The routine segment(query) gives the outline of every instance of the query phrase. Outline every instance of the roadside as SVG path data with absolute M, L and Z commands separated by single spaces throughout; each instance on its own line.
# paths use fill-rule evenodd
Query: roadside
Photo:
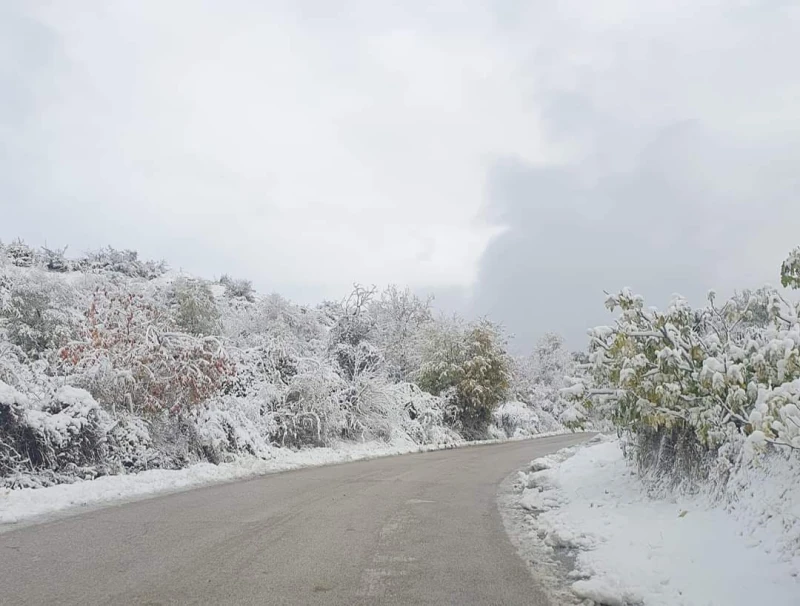
M 585 433 L 488 445 L 311 468 L 200 488 L 30 526 L 0 535 L 2 603 L 37 606 L 41 604 L 254 604 L 340 606 L 365 605 L 552 606 L 507 539 L 496 503 L 497 484 L 513 469 L 520 469 L 529 459 L 587 439 Z
M 23 522 L 39 522 L 49 520 L 55 515 L 69 515 L 96 508 L 214 484 L 244 479 L 288 470 L 349 462 L 403 454 L 499 443 L 518 440 L 513 438 L 456 443 L 419 445 L 409 440 L 399 439 L 389 443 L 375 441 L 360 443 L 343 442 L 335 447 L 325 447 L 294 450 L 283 448 L 271 449 L 269 458 L 242 456 L 231 462 L 217 465 L 205 462 L 176 470 L 155 469 L 127 475 L 110 475 L 91 480 L 79 481 L 42 488 L 0 489 L 0 533 L 16 528 Z M 521 439 L 533 439 L 571 432 L 546 432 L 536 436 Z
M 640 479 L 626 464 L 618 441 L 598 435 L 585 445 L 572 447 L 533 461 L 528 470 L 508 479 L 500 501 L 505 524 L 521 554 L 559 602 L 613 606 L 749 606 L 758 605 L 785 606 L 798 605 L 800 561 L 789 551 L 778 549 L 782 539 L 778 525 L 765 526 L 764 520 L 743 518 L 750 509 L 743 507 L 734 515 L 704 495 L 676 496 L 671 499 L 650 499 Z

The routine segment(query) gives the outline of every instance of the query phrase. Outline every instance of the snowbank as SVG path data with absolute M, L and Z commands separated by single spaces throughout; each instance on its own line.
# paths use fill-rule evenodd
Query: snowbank
M 781 513 L 783 519 L 800 517 L 800 501 L 783 500 L 779 508 L 774 499 L 757 506 L 759 485 L 749 478 L 750 493 L 740 488 L 738 503 L 727 511 L 704 496 L 678 497 L 672 500 L 653 500 L 647 497 L 645 487 L 624 461 L 618 441 L 595 437 L 588 445 L 573 447 L 532 462 L 531 471 L 520 474 L 518 505 L 528 512 L 518 540 L 528 559 L 540 557 L 559 563 L 561 585 L 570 586 L 573 600 L 612 606 L 643 604 L 650 606 L 728 606 L 764 604 L 787 606 L 800 604 L 800 559 L 786 546 L 785 525 L 779 520 L 771 521 L 768 506 Z
M 80 481 L 70 484 L 60 484 L 44 488 L 0 489 L 0 532 L 11 529 L 13 524 L 68 510 L 78 514 L 78 508 L 114 504 L 207 485 L 295 469 L 403 454 L 477 445 L 492 444 L 510 440 L 495 440 L 419 445 L 409 440 L 397 440 L 388 444 L 384 442 L 342 443 L 333 448 L 328 447 L 310 448 L 297 451 L 277 447 L 270 451 L 270 458 L 240 457 L 232 462 L 216 465 L 209 463 L 199 463 L 183 469 L 171 470 L 157 469 L 131 474 L 104 476 L 94 480 Z M 543 437 L 566 432 L 547 432 L 536 437 Z

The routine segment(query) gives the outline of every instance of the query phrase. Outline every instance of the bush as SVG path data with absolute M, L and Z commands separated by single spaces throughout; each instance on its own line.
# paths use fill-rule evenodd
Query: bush
M 738 294 L 719 308 L 713 291 L 706 306 L 694 310 L 682 297 L 676 297 L 664 313 L 644 306 L 644 299 L 627 290 L 607 298 L 608 309 L 621 311 L 613 326 L 594 328 L 591 333 L 588 379 L 564 391 L 603 412 L 622 431 L 633 435 L 638 465 L 663 473 L 673 464 L 675 473 L 694 476 L 701 453 L 712 454 L 729 444 L 743 442 L 746 457 L 771 445 L 800 450 L 800 307 L 785 300 L 777 290 L 764 288 Z M 782 266 L 784 283 L 792 286 L 797 258 L 797 250 Z
M 5 326 L 9 340 L 23 350 L 26 354 L 35 358 L 43 357 L 48 350 L 55 349 L 63 345 L 73 336 L 77 319 L 68 311 L 73 304 L 72 293 L 64 285 L 43 280 L 18 279 L 8 281 L 5 294 L 0 303 L 0 327 Z
M 452 412 L 457 429 L 467 438 L 483 438 L 492 419 L 492 412 L 503 399 L 509 387 L 509 365 L 503 338 L 498 327 L 486 320 L 464 327 L 458 322 L 452 322 L 431 331 L 428 346 L 418 380 L 421 389 L 443 398 Z
M 118 407 L 134 412 L 151 414 L 166 410 L 176 413 L 210 398 L 220 392 L 234 372 L 234 367 L 218 340 L 211 337 L 199 338 L 169 331 L 169 319 L 166 311 L 154 301 L 137 293 L 97 291 L 86 315 L 82 340 L 73 342 L 61 349 L 60 355 L 64 368 L 75 376 L 74 381 L 90 390 L 96 398 L 113 411 Z
M 127 250 L 116 250 L 111 246 L 87 253 L 85 257 L 76 261 L 75 266 L 82 272 L 95 272 L 102 271 L 115 272 L 133 278 L 141 278 L 149 280 L 161 277 L 167 270 L 165 262 L 143 261 L 139 260 L 137 251 Z
M 36 264 L 36 254 L 34 249 L 19 239 L 5 247 L 5 254 L 11 261 L 12 265 L 25 268 L 32 267 Z
M 22 471 L 31 474 L 45 470 L 57 476 L 67 473 L 84 477 L 93 477 L 102 472 L 102 464 L 108 457 L 107 433 L 114 424 L 110 418 L 85 391 L 69 387 L 62 387 L 42 410 L 32 409 L 24 396 L 4 383 L 0 383 L 0 470 L 5 484 L 25 483 L 25 479 L 16 478 Z
M 234 279 L 225 274 L 219 278 L 219 283 L 224 286 L 226 295 L 233 298 L 240 298 L 250 302 L 255 302 L 254 290 L 251 282 L 243 279 Z
M 174 320 L 177 327 L 183 331 L 193 335 L 200 336 L 218 335 L 220 331 L 220 314 L 209 286 L 204 281 L 182 278 L 175 281 L 172 285 L 169 293 Z

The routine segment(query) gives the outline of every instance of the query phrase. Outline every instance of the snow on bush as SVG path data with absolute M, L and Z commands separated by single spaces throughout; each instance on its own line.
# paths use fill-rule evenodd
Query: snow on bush
M 770 513 L 763 511 L 762 521 L 778 519 L 784 536 L 800 537 L 800 521 L 790 505 L 800 478 L 797 462 L 800 451 L 800 306 L 777 289 L 768 287 L 739 293 L 720 305 L 714 292 L 709 293 L 707 305 L 696 308 L 677 295 L 663 312 L 645 305 L 644 299 L 627 289 L 607 297 L 606 307 L 618 313 L 613 325 L 591 329 L 589 351 L 579 382 L 562 389 L 562 394 L 587 409 L 587 413 L 611 420 L 623 438 L 627 455 L 649 481 L 648 486 L 654 494 L 679 487 L 693 491 L 704 489 L 734 509 L 740 502 L 752 503 L 755 486 L 773 499 Z M 797 287 L 799 248 L 782 265 L 782 283 Z M 782 545 L 790 557 L 800 556 L 800 543 L 789 541 Z
M 800 381 L 800 328 L 796 308 L 773 289 L 762 289 L 735 298 L 718 308 L 712 293 L 707 307 L 693 309 L 682 297 L 676 297 L 664 313 L 645 306 L 643 299 L 627 290 L 608 298 L 607 305 L 611 310 L 620 309 L 620 314 L 613 327 L 601 327 L 591 331 L 590 354 L 590 385 L 570 393 L 588 396 L 587 404 L 604 410 L 617 426 L 644 438 L 647 452 L 641 453 L 640 462 L 657 464 L 661 462 L 660 453 L 649 452 L 668 444 L 672 452 L 680 445 L 693 458 L 692 449 L 716 450 L 739 435 L 746 435 L 750 451 L 763 449 L 766 444 L 800 449 Z
M 554 390 L 562 370 L 563 347 L 527 361 L 524 404 L 501 406 L 499 418 L 491 415 L 518 380 L 500 328 L 487 322 L 469 323 L 433 317 L 430 301 L 392 286 L 382 292 L 357 285 L 341 302 L 325 302 L 317 306 L 298 306 L 277 295 L 259 296 L 248 281 L 225 276 L 213 283 L 168 271 L 164 264 L 140 260 L 135 252 L 106 248 L 73 260 L 63 250 L 35 249 L 19 241 L 0 248 L 0 379 L 2 386 L 0 442 L 1 483 L 9 487 L 36 486 L 107 474 L 181 468 L 196 461 L 225 462 L 240 456 L 271 458 L 275 448 L 308 448 L 355 442 L 449 443 L 487 435 L 525 435 L 561 428 L 562 404 Z M 488 427 L 494 418 L 506 431 Z
M 530 356 L 518 357 L 510 360 L 510 391 L 516 400 L 502 405 L 494 414 L 494 423 L 510 437 L 516 435 L 527 435 L 558 430 L 564 427 L 574 427 L 583 426 L 585 419 L 585 412 L 580 405 L 570 401 L 562 392 L 563 388 L 571 382 L 570 376 L 574 374 L 576 365 L 573 354 L 566 349 L 563 339 L 558 334 L 548 333 L 540 338 Z
M 505 339 L 498 326 L 484 320 L 468 325 L 457 320 L 444 322 L 431 328 L 426 339 L 422 365 L 417 376 L 419 385 L 428 392 L 441 397 L 445 402 L 448 413 L 455 422 L 460 432 L 472 438 L 486 438 L 493 411 L 506 397 L 511 376 L 509 370 L 509 358 L 505 348 Z
M 60 388 L 49 401 L 40 409 L 33 408 L 25 396 L 6 384 L 0 381 L 0 464 L 2 483 L 13 486 L 28 484 L 27 476 L 33 476 L 42 471 L 54 478 L 64 475 L 74 475 L 80 477 L 92 477 L 98 473 L 98 467 L 107 457 L 109 448 L 107 435 L 113 424 L 110 416 L 101 409 L 88 392 L 68 386 Z
M 587 443 L 532 461 L 529 471 L 520 472 L 515 488 L 518 520 L 516 539 L 522 542 L 527 557 L 536 564 L 537 573 L 544 586 L 553 589 L 555 603 L 585 603 L 630 606 L 637 604 L 652 606 L 696 605 L 747 606 L 754 604 L 797 605 L 799 560 L 792 555 L 797 546 L 798 528 L 790 520 L 798 514 L 797 461 L 790 465 L 785 450 L 775 450 L 770 456 L 780 456 L 780 461 L 761 460 L 770 467 L 768 473 L 739 470 L 728 488 L 735 492 L 726 512 L 704 495 L 672 494 L 667 498 L 647 497 L 647 486 L 637 474 L 631 473 L 618 440 L 599 436 Z

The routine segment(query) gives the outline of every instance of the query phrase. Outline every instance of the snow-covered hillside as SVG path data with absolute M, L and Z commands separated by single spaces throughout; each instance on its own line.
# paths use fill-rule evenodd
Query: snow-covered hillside
M 677 493 L 660 497 L 648 495 L 648 486 L 625 461 L 619 440 L 599 437 L 590 444 L 574 447 L 532 462 L 529 471 L 519 473 L 516 501 L 506 511 L 508 524 L 523 554 L 533 562 L 540 575 L 564 603 L 585 603 L 609 606 L 746 606 L 792 606 L 800 603 L 800 475 L 800 466 L 784 458 L 745 467 L 732 482 L 736 490 L 722 499 L 705 490 L 693 495 Z
M 531 471 L 523 476 L 520 506 L 529 513 L 521 526 L 521 548 L 552 564 L 546 570 L 558 579 L 555 588 L 571 587 L 573 596 L 606 605 L 800 604 L 800 358 L 800 306 L 787 292 L 768 286 L 752 291 L 744 290 L 721 304 L 712 290 L 704 307 L 693 307 L 677 294 L 664 311 L 649 306 L 628 288 L 607 297 L 606 307 L 617 314 L 613 324 L 589 330 L 589 351 L 562 394 L 580 404 L 589 416 L 612 425 L 619 439 L 533 462 Z M 800 288 L 800 252 L 797 248 L 781 265 L 782 286 Z
M 37 250 L 19 242 L 0 247 L 0 485 L 11 489 L 43 486 L 157 469 L 180 469 L 201 461 L 216 464 L 241 458 L 275 461 L 275 450 L 326 447 L 343 444 L 454 444 L 468 439 L 505 438 L 562 429 L 561 416 L 574 420 L 576 414 L 557 392 L 573 361 L 560 340 L 550 336 L 530 358 L 514 359 L 506 353 L 503 329 L 487 321 L 472 322 L 434 316 L 429 302 L 394 286 L 381 292 L 358 286 L 340 302 L 324 302 L 316 306 L 298 306 L 277 295 L 258 295 L 248 281 L 224 276 L 213 282 L 168 271 L 164 264 L 139 260 L 135 252 L 106 249 L 70 260 L 63 251 Z

